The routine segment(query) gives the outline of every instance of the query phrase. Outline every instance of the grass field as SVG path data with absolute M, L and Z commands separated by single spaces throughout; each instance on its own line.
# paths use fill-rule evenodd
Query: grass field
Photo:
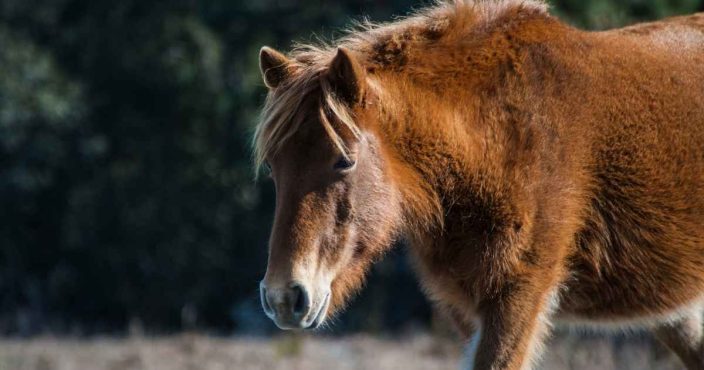
M 98 338 L 89 340 L 67 339 L 45 337 L 27 340 L 0 339 L 0 370 L 213 370 L 217 369 L 264 370 L 290 369 L 295 370 L 351 369 L 400 370 L 458 370 L 461 359 L 461 349 L 453 340 L 415 334 L 406 338 L 383 338 L 361 335 L 338 338 L 313 334 L 297 335 L 285 335 L 273 338 L 222 338 L 199 335 L 185 334 L 177 336 L 157 338 Z M 540 366 L 535 369 L 557 370 L 682 370 L 681 365 L 665 350 L 646 338 L 613 338 L 557 334 L 549 343 Z

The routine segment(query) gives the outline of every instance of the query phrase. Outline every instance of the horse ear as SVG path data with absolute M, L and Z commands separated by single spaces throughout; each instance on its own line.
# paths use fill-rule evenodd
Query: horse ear
M 289 68 L 291 63 L 287 57 L 281 53 L 271 48 L 265 46 L 261 48 L 259 58 L 260 68 L 265 85 L 272 90 L 277 87 L 288 78 L 290 73 Z
M 350 105 L 354 105 L 360 103 L 363 99 L 366 86 L 366 72 L 350 51 L 344 48 L 340 47 L 337 52 L 330 65 L 327 78 L 336 93 L 342 100 Z

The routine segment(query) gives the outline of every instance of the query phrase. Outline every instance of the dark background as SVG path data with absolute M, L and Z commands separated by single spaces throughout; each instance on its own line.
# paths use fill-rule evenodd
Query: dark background
M 76 335 L 126 332 L 132 326 L 157 334 L 190 328 L 220 333 L 266 334 L 273 328 L 259 308 L 257 286 L 266 266 L 266 243 L 274 205 L 273 189 L 267 180 L 255 184 L 251 165 L 250 136 L 266 92 L 257 69 L 258 50 L 264 44 L 287 50 L 293 41 L 335 37 L 341 28 L 364 15 L 381 22 L 419 7 L 424 2 L 395 0 L 375 1 L 218 0 L 206 1 L 88 0 L 0 0 L 0 333 L 23 336 L 47 332 Z M 376 267 L 365 291 L 337 321 L 333 331 L 393 331 L 430 325 L 431 311 L 417 287 L 400 247 Z M 595 30 L 704 9 L 704 0 L 553 0 L 553 12 L 574 25 Z

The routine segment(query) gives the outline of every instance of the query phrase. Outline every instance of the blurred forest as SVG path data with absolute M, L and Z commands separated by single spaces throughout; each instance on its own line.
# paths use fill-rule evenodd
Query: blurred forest
M 266 181 L 254 182 L 251 164 L 250 135 L 266 92 L 257 67 L 257 51 L 264 44 L 287 50 L 293 40 L 328 39 L 353 19 L 388 20 L 423 5 L 424 1 L 376 0 L 317 1 L 313 0 L 183 0 L 161 1 L 133 0 L 0 0 L 0 334 L 25 335 L 48 332 L 75 334 L 120 333 L 135 325 L 153 333 L 196 328 L 225 333 L 266 333 L 273 329 L 259 309 L 257 288 L 266 266 L 266 244 L 274 206 L 273 187 Z M 391 330 L 428 325 L 432 312 L 419 291 L 401 248 L 375 267 L 369 286 L 334 326 L 335 331 Z M 671 15 L 704 11 L 704 0 L 554 0 L 553 11 L 571 24 L 591 29 L 602 29 Z M 409 309 L 392 314 L 391 301 L 404 302 Z

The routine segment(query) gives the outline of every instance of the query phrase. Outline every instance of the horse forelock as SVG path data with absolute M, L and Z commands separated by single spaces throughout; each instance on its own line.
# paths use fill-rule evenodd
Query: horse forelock
M 348 150 L 340 134 L 334 127 L 334 122 L 346 128 L 355 136 L 359 136 L 360 132 L 349 107 L 338 99 L 333 89 L 325 78 L 320 78 L 321 70 L 313 68 L 309 68 L 276 91 L 268 95 L 260 120 L 254 135 L 255 165 L 257 170 L 265 162 L 267 157 L 275 155 L 286 142 L 300 129 L 304 122 L 316 115 L 333 144 L 343 156 L 348 156 Z M 318 99 L 313 107 L 306 106 L 305 99 Z

